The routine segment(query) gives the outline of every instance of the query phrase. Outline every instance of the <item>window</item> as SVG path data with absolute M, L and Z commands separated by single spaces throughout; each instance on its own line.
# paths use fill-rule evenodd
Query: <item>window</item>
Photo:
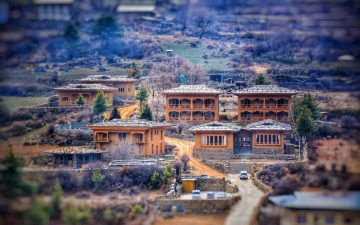
M 160 153 L 163 153 L 163 147 L 161 143 L 160 148 Z
M 154 154 L 154 145 L 153 143 L 151 147 L 152 151 L 152 154 Z
M 266 145 L 267 143 L 267 135 L 264 135 L 264 141 Z
M 125 92 L 125 89 L 121 87 L 120 89 L 119 87 L 119 92 Z
M 153 141 L 153 131 L 150 132 L 151 136 L 151 141 Z
M 128 92 L 132 91 L 131 90 L 131 87 L 128 87 Z
M 260 142 L 262 145 L 263 141 L 263 135 L 260 135 Z
M 327 225 L 328 224 L 334 224 L 335 222 L 334 216 L 332 215 L 327 215 L 325 219 Z
M 125 141 L 126 139 L 126 133 L 119 133 L 119 140 L 121 141 Z
M 214 144 L 217 145 L 218 143 L 218 136 L 214 136 Z
M 210 137 L 210 143 L 212 146 L 213 142 L 213 138 L 215 137 L 211 136 Z
M 223 141 L 222 142 L 223 136 L 219 136 L 219 145 L 220 145 L 224 144 L 222 143 Z
M 163 131 L 161 129 L 161 132 L 160 137 L 161 135 L 160 139 L 162 140 L 163 138 Z
M 107 141 L 107 133 L 97 133 L 96 137 L 97 135 L 97 141 Z
M 63 97 L 62 96 L 61 101 L 67 102 L 68 101 L 68 97 Z
M 306 222 L 306 216 L 304 215 L 298 215 L 297 218 L 297 223 L 301 224 L 305 224 Z

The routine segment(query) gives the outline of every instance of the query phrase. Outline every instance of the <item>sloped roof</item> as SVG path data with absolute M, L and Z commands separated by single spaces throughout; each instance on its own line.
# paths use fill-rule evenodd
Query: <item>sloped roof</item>
M 269 197 L 270 201 L 277 205 L 285 208 L 300 209 L 306 209 L 329 210 L 349 210 L 360 211 L 360 192 L 355 192 L 342 193 L 338 192 L 327 193 L 321 192 L 295 192 L 294 195 L 287 195 L 275 196 Z
M 56 4 L 71 4 L 75 1 L 73 0 L 33 0 L 34 5 L 35 4 L 42 5 L 42 4 L 46 5 L 49 4 L 47 5 Z
M 156 3 L 155 0 L 122 0 L 118 6 L 117 8 L 117 12 L 130 13 L 153 12 L 154 12 L 156 7 L 155 4 Z
M 267 119 L 261 121 L 248 124 L 245 128 L 247 130 L 273 130 L 286 131 L 291 130 L 291 126 L 288 124 L 280 122 L 271 119 Z
M 128 119 L 124 120 L 120 119 L 114 119 L 114 120 L 97 123 L 89 125 L 88 127 L 92 128 L 93 127 L 136 127 L 150 127 L 148 128 L 157 127 L 167 127 L 171 126 L 171 124 L 160 122 L 151 121 L 147 120 L 139 119 Z
M 192 132 L 209 131 L 214 131 L 231 132 L 235 132 L 240 131 L 241 127 L 239 126 L 228 123 L 224 123 L 215 121 L 216 122 L 212 122 L 191 127 L 191 128 L 188 130 Z
M 163 91 L 164 94 L 221 94 L 222 92 L 216 89 L 207 87 L 206 85 L 181 85 L 181 86 Z
M 57 87 L 59 88 L 54 88 L 54 90 L 90 90 L 107 91 L 116 91 L 116 89 L 112 87 L 107 86 L 100 84 L 68 84 L 67 86 Z
M 99 153 L 103 153 L 107 152 L 103 150 L 94 149 L 86 147 L 78 146 L 73 146 L 69 147 L 65 147 L 60 149 L 53 150 L 49 150 L 45 152 L 47 153 L 52 154 L 82 154 Z
M 133 82 L 137 81 L 136 79 L 127 77 L 128 76 L 119 76 L 101 75 L 92 75 L 85 78 L 80 79 L 80 81 L 92 81 L 107 82 L 122 81 L 126 82 L 130 81 Z
M 235 92 L 235 94 L 243 94 L 247 95 L 252 94 L 283 94 L 294 95 L 299 93 L 295 90 L 290 89 L 278 86 L 279 85 L 255 85 L 255 86 L 248 88 L 243 89 Z

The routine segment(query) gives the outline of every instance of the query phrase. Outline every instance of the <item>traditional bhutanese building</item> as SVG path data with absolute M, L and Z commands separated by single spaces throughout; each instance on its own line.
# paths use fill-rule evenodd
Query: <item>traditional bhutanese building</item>
M 124 76 L 120 76 L 100 75 L 92 75 L 82 79 L 80 79 L 81 84 L 82 83 L 93 84 L 95 83 L 113 87 L 116 88 L 116 92 L 114 94 L 118 96 L 129 97 L 134 97 L 135 95 L 135 84 L 137 80 L 135 79 Z
M 35 8 L 35 18 L 38 20 L 42 21 L 46 20 L 57 21 L 67 21 L 71 20 L 73 14 L 72 9 L 74 4 L 74 0 L 33 0 L 33 4 Z
M 100 149 L 112 151 L 119 147 L 129 146 L 129 144 L 133 144 L 134 148 L 134 154 L 137 156 L 149 156 L 163 154 L 165 153 L 165 146 L 164 137 L 166 128 L 170 127 L 170 125 L 165 123 L 137 119 L 127 120 L 120 120 L 116 119 L 110 121 L 93 124 L 88 126 L 93 132 L 94 140 L 96 147 L 96 149 Z
M 275 85 L 255 85 L 255 86 L 238 91 L 234 93 L 238 96 L 238 122 L 253 122 L 262 120 L 267 119 L 271 119 L 284 122 L 289 122 L 289 112 L 291 100 L 291 96 L 295 95 L 299 93 L 294 90 L 289 89 L 285 88 Z
M 113 95 L 116 90 L 115 88 L 99 84 L 69 84 L 66 86 L 55 88 L 53 89 L 58 92 L 59 102 L 59 106 L 64 106 L 77 105 L 76 102 L 79 95 L 83 96 L 85 100 L 85 105 L 91 105 L 94 99 L 98 93 L 103 92 L 105 95 L 107 104 L 112 105 L 113 101 Z
M 182 85 L 178 87 L 166 90 L 162 93 L 166 96 L 165 117 L 167 122 L 183 121 L 194 122 L 206 122 L 215 121 L 219 120 L 219 96 L 221 93 L 220 91 L 212 88 L 210 88 L 205 85 Z
M 212 123 L 203 124 L 196 126 L 190 128 L 189 131 L 195 133 L 195 141 L 194 150 L 207 148 L 216 149 L 225 149 L 231 151 L 233 150 L 233 137 L 234 133 L 240 131 L 241 127 L 227 123 L 217 122 L 210 122 Z
M 286 132 L 292 131 L 290 125 L 272 120 L 265 120 L 249 124 L 244 127 L 242 127 L 228 123 L 213 122 L 192 127 L 188 130 L 195 134 L 195 138 L 194 155 L 201 158 L 208 158 L 219 159 L 230 158 L 237 154 L 249 153 L 260 154 L 285 154 L 285 140 Z
M 323 225 L 327 224 L 346 225 L 355 225 L 360 224 L 360 191 L 335 192 L 324 191 L 322 192 L 294 192 L 293 194 L 272 196 L 268 198 L 270 203 L 264 211 L 266 218 L 270 218 L 275 221 L 280 225 L 297 225 L 310 224 L 314 225 L 319 224 Z
M 285 140 L 286 132 L 291 132 L 291 126 L 288 124 L 276 121 L 269 119 L 256 122 L 250 123 L 239 132 L 235 134 L 234 139 L 234 153 L 247 153 L 249 152 L 257 154 L 284 154 L 285 144 Z

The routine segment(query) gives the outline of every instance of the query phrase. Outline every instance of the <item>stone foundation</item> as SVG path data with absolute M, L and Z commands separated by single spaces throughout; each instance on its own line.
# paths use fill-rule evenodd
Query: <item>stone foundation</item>
M 194 150 L 193 156 L 199 158 L 207 160 L 228 160 L 232 158 L 233 156 L 233 152 L 229 150 L 219 149 L 210 149 L 212 150 L 206 149 L 196 149 L 198 150 Z
M 273 154 L 271 155 L 276 154 L 283 154 L 284 152 L 285 151 L 281 148 L 253 148 L 252 150 L 252 154 Z

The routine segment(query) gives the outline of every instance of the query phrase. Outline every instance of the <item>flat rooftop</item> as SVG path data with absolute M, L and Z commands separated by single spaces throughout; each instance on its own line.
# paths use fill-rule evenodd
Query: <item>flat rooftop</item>
M 219 90 L 212 88 L 208 87 L 205 85 L 181 85 L 181 86 L 163 91 L 164 94 L 220 94 L 223 93 Z

